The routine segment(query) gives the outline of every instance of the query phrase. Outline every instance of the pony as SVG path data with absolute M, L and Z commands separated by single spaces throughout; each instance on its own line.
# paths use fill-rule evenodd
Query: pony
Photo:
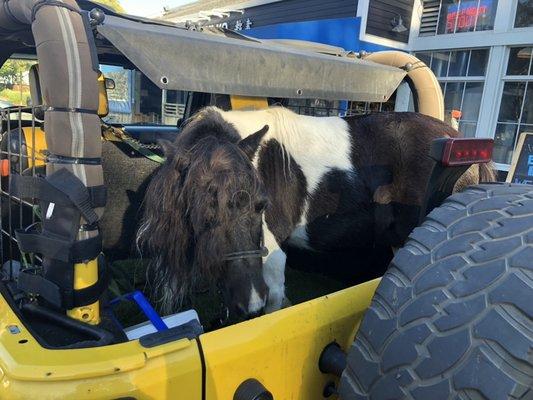
M 287 244 L 311 251 L 326 251 L 358 248 L 365 251 L 378 243 L 394 248 L 402 245 L 411 231 L 418 223 L 430 175 L 434 164 L 428 155 L 432 139 L 457 136 L 458 132 L 440 121 L 420 114 L 387 112 L 355 117 L 316 117 L 300 115 L 279 106 L 257 111 L 224 111 L 215 107 L 207 107 L 189 119 L 175 141 L 161 143 L 167 160 L 149 184 L 145 198 L 144 213 L 137 236 L 138 245 L 152 256 L 153 279 L 161 302 L 168 311 L 174 309 L 203 282 L 219 286 L 230 314 L 245 318 L 280 309 L 285 299 L 285 265 L 287 257 L 284 249 Z M 490 166 L 481 164 L 472 166 L 458 181 L 457 188 L 496 179 Z

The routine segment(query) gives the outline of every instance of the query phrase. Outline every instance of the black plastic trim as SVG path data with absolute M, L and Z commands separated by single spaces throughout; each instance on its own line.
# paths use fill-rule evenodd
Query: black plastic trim
M 139 340 L 140 344 L 145 348 L 149 348 L 168 343 L 177 340 L 186 338 L 190 340 L 195 339 L 201 334 L 203 333 L 203 329 L 200 323 L 196 320 L 191 320 L 185 324 L 162 331 L 157 332 L 142 336 Z

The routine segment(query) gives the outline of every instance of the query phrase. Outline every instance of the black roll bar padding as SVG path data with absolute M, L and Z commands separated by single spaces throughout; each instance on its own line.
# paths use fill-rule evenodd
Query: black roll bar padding
M 101 160 L 101 122 L 97 114 L 99 95 L 97 79 L 98 62 L 93 33 L 87 12 L 82 12 L 75 0 L 2 0 L 0 10 L 0 37 L 7 38 L 5 32 L 32 31 L 39 63 L 39 75 L 45 110 L 46 142 L 49 153 L 59 157 L 47 159 L 46 168 L 47 181 L 57 171 L 69 171 L 76 179 L 73 187 L 99 187 L 103 185 L 103 172 L 100 163 L 88 164 L 86 160 Z M 89 201 L 85 192 L 83 197 L 70 198 L 75 206 L 58 206 L 54 208 L 51 218 L 46 218 L 43 223 L 43 235 L 61 239 L 73 243 L 89 239 L 98 240 L 98 229 L 92 229 L 79 233 L 80 228 L 90 226 L 97 228 L 94 223 L 103 213 L 102 206 L 97 207 Z M 45 255 L 43 259 L 44 277 L 67 291 L 74 289 L 74 266 Z M 40 205 L 45 214 L 51 203 L 41 200 Z M 64 162 L 76 159 L 75 163 Z M 56 188 L 62 184 L 56 181 Z
M 72 271 L 66 268 L 72 269 L 72 264 L 64 263 L 57 261 L 53 270 L 57 273 L 61 271 L 66 271 L 62 275 L 63 279 L 55 277 L 44 277 L 25 270 L 20 271 L 17 284 L 18 289 L 33 295 L 38 295 L 55 308 L 64 310 L 87 305 L 98 301 L 102 294 L 106 290 L 110 278 L 103 255 L 98 256 L 98 280 L 92 285 L 82 289 L 73 289 L 64 284 L 64 281 L 70 281 L 70 276 Z

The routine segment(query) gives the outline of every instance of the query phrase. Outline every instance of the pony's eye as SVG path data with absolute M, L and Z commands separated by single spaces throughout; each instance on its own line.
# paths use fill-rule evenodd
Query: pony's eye
M 255 212 L 260 213 L 264 211 L 267 205 L 267 201 L 265 200 L 261 200 L 255 204 Z

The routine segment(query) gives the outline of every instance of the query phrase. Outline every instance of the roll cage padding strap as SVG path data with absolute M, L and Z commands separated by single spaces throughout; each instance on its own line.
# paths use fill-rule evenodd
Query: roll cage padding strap
M 50 258 L 70 263 L 79 263 L 96 258 L 102 252 L 102 240 L 100 234 L 94 237 L 84 240 L 71 242 L 63 239 L 43 234 L 34 229 L 28 231 L 20 230 L 15 231 L 16 236 L 20 250 L 25 253 L 37 253 Z
M 71 172 L 66 169 L 62 168 L 51 175 L 46 179 L 52 186 L 68 196 L 68 197 L 80 212 L 87 222 L 87 223 L 92 224 L 98 221 L 99 217 L 91 206 L 89 194 L 86 186 Z
M 56 0 L 42 0 L 35 3 L 32 8 L 31 20 L 32 24 L 35 20 L 36 14 L 39 10 L 41 8 L 45 6 L 50 6 L 61 7 L 69 10 L 76 13 L 81 14 L 81 12 L 75 8 L 69 5 Z
M 59 164 L 76 165 L 101 165 L 101 158 L 89 158 L 75 157 L 63 156 L 50 153 L 46 151 L 46 161 L 49 163 Z
M 90 114 L 97 115 L 97 112 L 94 110 L 78 108 L 74 108 L 54 107 L 44 107 L 44 111 L 62 112 L 69 113 L 75 113 Z
M 45 179 L 38 176 L 32 177 L 13 174 L 11 180 L 10 193 L 22 199 L 37 199 L 42 200 L 60 205 L 71 205 L 72 201 L 62 192 L 53 186 Z M 90 205 L 94 208 L 104 207 L 106 203 L 107 195 L 106 187 L 102 185 L 103 186 L 87 187 Z
M 13 13 L 10 8 L 9 4 L 9 0 L 5 0 L 4 2 L 3 0 L 3 7 L 5 11 L 5 13 L 15 24 L 24 25 L 28 25 L 23 21 L 19 20 Z
M 99 217 L 94 210 L 89 191 L 85 185 L 71 172 L 64 168 L 62 168 L 49 176 L 45 179 L 37 177 L 32 179 L 31 177 L 19 177 L 14 179 L 13 192 L 20 190 L 21 197 L 33 197 L 41 200 L 66 206 L 74 205 L 89 224 L 93 224 L 99 220 Z M 37 196 L 40 194 L 48 197 L 46 198 Z M 32 185 L 35 185 L 33 190 L 28 187 Z M 28 194 L 32 194 L 36 196 L 24 196 Z M 102 193 L 97 196 L 102 196 Z
M 109 282 L 109 274 L 101 256 L 98 261 L 98 279 L 96 283 L 83 289 L 75 290 L 63 290 L 55 283 L 39 275 L 26 271 L 21 271 L 18 280 L 18 288 L 25 292 L 40 296 L 58 308 L 62 308 L 69 309 L 94 303 L 99 299 L 101 295 L 106 289 Z

